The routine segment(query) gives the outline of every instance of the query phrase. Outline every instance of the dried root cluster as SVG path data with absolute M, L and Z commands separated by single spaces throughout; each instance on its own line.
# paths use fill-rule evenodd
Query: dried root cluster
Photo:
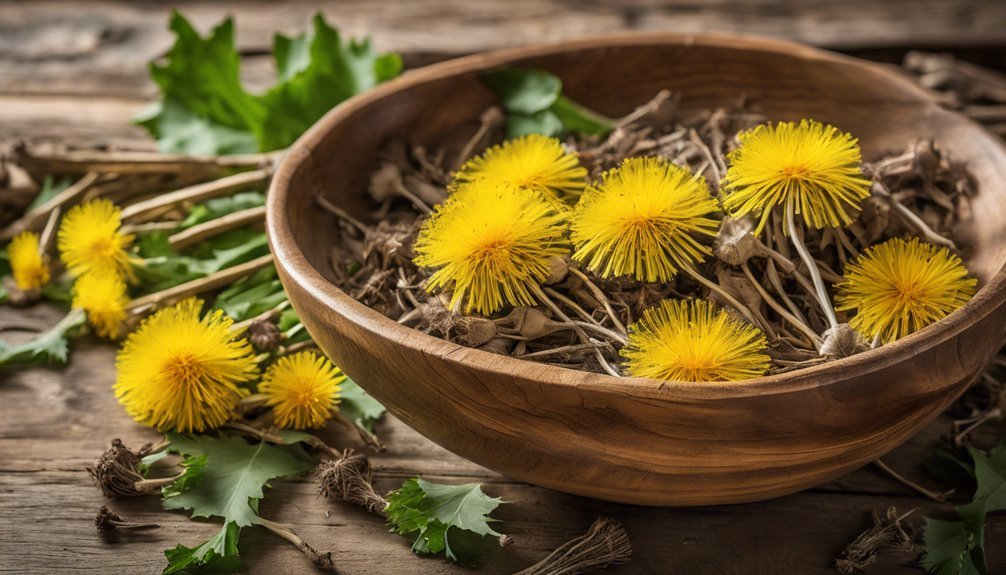
M 551 276 L 542 288 L 554 305 L 512 308 L 487 317 L 450 310 L 450 293 L 429 293 L 425 288 L 430 272 L 413 264 L 413 244 L 424 220 L 447 195 L 452 175 L 467 158 L 501 137 L 501 115 L 490 109 L 459 155 L 396 141 L 388 146 L 383 164 L 372 175 L 369 191 L 375 203 L 369 214 L 349 214 L 320 195 L 317 202 L 337 217 L 340 238 L 331 248 L 332 276 L 338 285 L 356 299 L 404 325 L 470 347 L 529 360 L 594 372 L 620 373 L 620 350 L 625 344 L 625 330 L 663 298 L 708 298 L 732 309 L 729 298 L 740 302 L 752 312 L 746 319 L 758 326 L 769 338 L 770 374 L 788 371 L 864 350 L 871 344 L 846 327 L 834 330 L 814 299 L 811 273 L 793 248 L 781 209 L 771 214 L 761 235 L 752 234 L 756 222 L 724 218 L 713 246 L 714 255 L 697 269 L 707 283 L 682 273 L 667 283 L 648 283 L 629 278 L 601 279 L 566 258 L 554 258 Z M 967 229 L 975 187 L 965 168 L 930 141 L 917 141 L 863 166 L 863 175 L 872 181 L 871 193 L 848 228 L 805 229 L 803 238 L 827 286 L 839 281 L 845 264 L 868 247 L 884 240 L 908 234 L 967 253 Z M 628 157 L 658 156 L 705 176 L 715 197 L 727 168 L 727 155 L 738 145 L 736 135 L 766 120 L 743 101 L 732 107 L 693 112 L 680 109 L 675 98 L 665 91 L 627 117 L 606 137 L 570 137 L 563 143 L 575 152 L 593 180 Z M 841 311 L 839 321 L 849 320 Z

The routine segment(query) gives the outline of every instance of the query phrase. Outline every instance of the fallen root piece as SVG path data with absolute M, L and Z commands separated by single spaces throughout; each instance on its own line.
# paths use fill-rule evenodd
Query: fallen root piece
M 125 520 L 106 506 L 102 505 L 99 510 L 95 518 L 94 523 L 98 531 L 104 535 L 116 529 L 132 529 L 141 530 L 158 528 L 160 524 L 152 523 L 134 523 Z
M 562 545 L 541 561 L 515 574 L 516 575 L 579 575 L 595 569 L 628 562 L 631 555 L 631 546 L 628 536 L 621 524 L 611 519 L 598 517 L 586 533 Z
M 843 550 L 841 557 L 834 560 L 833 564 L 838 571 L 844 575 L 851 575 L 857 571 L 862 570 L 876 560 L 879 549 L 888 547 L 911 548 L 913 537 L 902 525 L 903 521 L 916 510 L 913 509 L 899 516 L 896 508 L 892 506 L 887 509 L 883 518 L 876 511 L 872 512 L 874 525 L 862 533 Z
M 372 485 L 372 473 L 369 461 L 366 456 L 358 453 L 351 449 L 347 449 L 336 459 L 323 461 L 318 467 L 317 483 L 322 496 L 359 505 L 373 513 L 382 514 L 388 503 L 384 498 L 375 491 Z

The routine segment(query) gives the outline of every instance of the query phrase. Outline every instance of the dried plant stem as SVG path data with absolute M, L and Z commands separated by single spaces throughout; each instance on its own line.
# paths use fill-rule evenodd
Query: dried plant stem
M 577 325 L 545 294 L 539 286 L 535 286 L 534 289 L 539 300 L 562 320 L 573 325 L 574 331 L 580 338 L 583 343 L 592 343 L 590 339 L 579 325 Z M 603 370 L 614 377 L 621 377 L 621 374 L 610 365 L 599 349 L 595 348 L 595 356 Z
M 220 178 L 212 181 L 187 187 L 171 192 L 159 195 L 151 199 L 134 204 L 122 210 L 121 216 L 123 221 L 135 222 L 144 221 L 162 214 L 182 204 L 199 202 L 209 199 L 226 195 L 262 184 L 270 178 L 273 171 L 272 167 L 267 167 Z
M 52 211 L 67 205 L 72 205 L 88 191 L 98 180 L 100 176 L 95 172 L 89 172 L 67 188 L 41 205 L 30 210 L 18 219 L 6 227 L 0 234 L 0 239 L 7 240 L 24 231 L 36 230 L 42 227 L 49 217 Z
M 550 357 L 557 355 L 570 354 L 585 351 L 592 351 L 604 346 L 603 344 L 595 343 L 583 343 L 579 344 L 574 344 L 552 348 L 516 356 L 521 359 L 534 360 Z
M 776 291 L 794 317 L 798 318 L 804 324 L 809 325 L 806 318 L 801 310 L 789 296 L 782 285 L 780 277 L 772 260 L 766 261 L 766 275 L 771 285 Z
M 623 527 L 616 521 L 606 518 L 597 518 L 586 533 L 562 545 L 541 561 L 515 574 L 516 575 L 579 575 L 612 565 L 627 563 L 631 555 L 631 544 Z
M 280 445 L 291 445 L 292 443 L 286 440 L 281 436 L 264 431 L 239 421 L 232 421 L 223 425 L 222 428 L 234 430 L 259 440 Z M 338 456 L 339 452 L 326 444 L 319 437 L 305 433 L 306 437 L 302 442 L 324 455 L 332 457 Z M 261 394 L 253 394 L 242 399 L 240 407 L 256 407 L 265 403 L 265 397 Z
M 884 547 L 910 546 L 913 538 L 906 532 L 901 523 L 916 510 L 913 509 L 899 516 L 894 506 L 888 508 L 884 517 L 875 512 L 872 513 L 873 525 L 867 530 L 863 532 L 843 550 L 842 555 L 832 563 L 842 575 L 850 575 L 861 572 L 876 559 L 878 550 Z
M 180 250 L 230 230 L 250 224 L 264 221 L 266 209 L 263 205 L 243 210 L 237 211 L 191 227 L 170 236 L 168 240 L 172 248 Z
M 280 151 L 258 154 L 243 154 L 216 156 L 202 156 L 167 154 L 156 152 L 128 151 L 75 150 L 52 153 L 34 153 L 25 146 L 20 146 L 15 151 L 15 162 L 32 172 L 57 173 L 75 173 L 96 172 L 126 174 L 163 174 L 182 173 L 195 170 L 221 174 L 229 170 L 254 168 L 272 164 L 286 151 Z
M 137 224 L 125 224 L 120 228 L 120 232 L 124 234 L 140 234 L 161 231 L 175 231 L 179 226 L 181 221 L 159 221 L 155 222 L 148 222 Z
M 755 325 L 759 325 L 759 323 L 749 308 L 734 297 L 716 283 L 704 277 L 690 266 L 682 266 L 682 270 L 689 274 L 690 276 L 711 291 L 719 296 Z
M 624 334 L 617 333 L 603 326 L 596 320 L 585 310 L 574 301 L 556 290 L 549 288 L 545 288 L 545 292 L 552 297 L 567 305 L 579 315 L 585 319 L 584 323 L 573 320 L 569 322 L 571 326 L 578 326 L 595 332 L 607 338 L 624 345 L 627 340 Z
M 319 194 L 315 196 L 316 201 L 325 209 L 351 225 L 358 230 L 366 237 L 370 232 L 370 228 L 341 208 L 333 204 L 328 200 Z
M 577 276 L 587 287 L 595 298 L 601 303 L 616 329 L 624 335 L 628 332 L 615 313 L 608 298 L 604 293 L 589 277 L 574 266 L 570 265 L 569 272 Z
M 289 300 L 284 300 L 269 310 L 262 313 L 255 317 L 244 320 L 236 323 L 231 326 L 231 332 L 237 334 L 241 333 L 246 330 L 253 323 L 257 321 L 271 321 L 280 315 L 280 313 L 290 306 Z
M 821 343 L 821 338 L 804 322 L 790 313 L 772 297 L 756 279 L 750 269 L 749 265 L 746 262 L 742 264 L 742 270 L 749 281 L 755 288 L 766 303 L 782 317 L 799 330 L 807 337 L 809 341 L 816 349 L 820 349 Z
M 57 225 L 62 211 L 61 207 L 57 206 L 51 210 L 47 219 L 46 223 L 40 236 L 39 245 L 39 253 L 42 257 L 52 249 L 52 244 L 56 236 Z
M 799 229 L 795 224 L 794 211 L 795 211 L 791 200 L 786 203 L 786 221 L 791 240 L 801 258 L 806 265 L 810 274 L 814 290 L 813 292 L 821 308 L 827 317 L 830 327 L 834 329 L 838 329 L 838 322 L 819 269 L 816 262 L 807 249 Z
M 671 98 L 672 94 L 669 90 L 663 89 L 657 93 L 655 97 L 648 102 L 638 107 L 631 113 L 617 120 L 616 127 L 621 128 L 630 125 L 651 113 L 659 109 L 665 102 Z M 610 122 L 610 118 L 603 119 Z
M 934 492 L 904 477 L 885 464 L 880 458 L 872 462 L 880 469 L 891 477 L 904 485 L 937 502 L 944 503 L 948 497 L 954 493 L 953 489 L 943 492 Z
M 255 259 L 217 272 L 208 276 L 190 281 L 170 288 L 149 294 L 133 300 L 127 306 L 127 310 L 134 316 L 143 315 L 165 303 L 226 286 L 243 277 L 251 274 L 273 263 L 273 257 L 271 253 Z
M 332 419 L 350 431 L 355 431 L 360 438 L 369 448 L 378 453 L 385 451 L 386 447 L 378 436 L 357 423 L 348 419 L 337 411 L 333 413 Z
M 498 126 L 503 122 L 504 118 L 502 111 L 499 107 L 493 106 L 483 112 L 480 117 L 480 124 L 478 129 L 475 134 L 471 137 L 459 154 L 455 163 L 455 170 L 460 169 L 477 147 L 489 133 L 493 129 Z
M 722 178 L 722 175 L 713 153 L 693 127 L 689 131 L 689 139 L 702 153 L 706 159 L 713 174 L 714 185 L 718 186 Z M 697 171 L 696 174 L 702 174 L 702 171 Z
M 182 470 L 182 471 L 172 476 L 162 478 L 150 479 L 144 479 L 136 481 L 134 485 L 136 491 L 140 493 L 150 493 L 160 489 L 160 488 L 171 484 L 185 475 L 186 470 Z
M 326 571 L 334 572 L 336 571 L 333 559 L 330 553 L 322 553 L 316 550 L 297 535 L 289 526 L 277 523 L 261 517 L 257 517 L 256 523 L 293 544 L 312 561 L 317 568 Z
M 883 196 L 899 216 L 910 226 L 923 236 L 926 241 L 938 245 L 944 246 L 952 250 L 957 250 L 956 246 L 953 241 L 941 235 L 935 231 L 923 220 L 916 214 L 895 199 L 886 189 L 882 184 L 875 183 L 873 189 L 877 194 Z

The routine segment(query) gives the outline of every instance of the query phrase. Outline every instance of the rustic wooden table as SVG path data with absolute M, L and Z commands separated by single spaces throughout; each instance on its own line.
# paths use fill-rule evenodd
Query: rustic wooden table
M 262 86 L 272 74 L 268 51 L 273 31 L 302 31 L 310 13 L 320 8 L 346 33 L 373 36 L 379 49 L 402 51 L 411 66 L 474 50 L 625 29 L 712 30 L 763 33 L 894 61 L 908 48 L 949 49 L 986 62 L 1006 64 L 1006 3 L 989 1 L 897 0 L 820 0 L 814 3 L 723 0 L 708 5 L 684 0 L 623 2 L 541 0 L 342 2 L 185 2 L 180 9 L 204 29 L 228 13 L 235 14 L 247 83 Z M 557 545 L 584 531 L 598 514 L 622 521 L 635 548 L 631 564 L 609 570 L 613 573 L 732 574 L 835 574 L 829 563 L 858 533 L 870 526 L 870 511 L 917 509 L 912 518 L 948 511 L 869 465 L 810 491 L 762 503 L 691 509 L 655 509 L 612 504 L 570 496 L 510 480 L 446 452 L 388 416 L 376 429 L 389 449 L 372 457 L 378 490 L 391 489 L 413 474 L 440 481 L 485 483 L 485 490 L 510 502 L 498 511 L 502 529 L 518 542 L 507 550 L 488 545 L 481 572 L 506 574 L 537 561 Z M 0 372 L 0 573 L 158 573 L 164 567 L 163 550 L 180 542 L 192 546 L 215 532 L 217 525 L 163 510 L 155 497 L 105 501 L 85 470 L 115 437 L 135 447 L 157 436 L 131 420 L 112 397 L 114 347 L 96 341 L 76 345 L 67 368 Z M 154 94 L 144 63 L 164 50 L 171 40 L 165 26 L 168 8 L 155 3 L 1 2 L 0 7 L 0 143 L 7 145 L 21 138 L 151 149 L 151 141 L 128 121 Z M 415 557 L 404 539 L 387 533 L 381 521 L 359 509 L 319 499 L 312 482 L 277 482 L 263 505 L 263 515 L 292 524 L 305 539 L 332 553 L 342 574 L 462 573 L 464 569 L 440 560 Z M 252 528 L 241 536 L 245 568 L 251 573 L 312 573 L 312 567 L 291 545 Z M 940 435 L 951 429 L 946 415 L 884 459 L 891 468 L 922 483 L 933 484 L 920 469 Z M 159 530 L 102 538 L 91 523 L 99 506 L 106 503 L 131 520 L 160 523 Z M 991 517 L 987 533 L 990 573 L 1006 573 L 1006 517 Z M 0 309 L 0 323 L 51 325 L 61 312 L 41 305 L 27 310 Z M 887 551 L 868 573 L 911 573 L 917 553 Z M 332 445 L 361 447 L 355 436 L 333 429 L 324 436 Z M 987 446 L 1006 435 L 1006 423 L 987 426 L 978 439 Z

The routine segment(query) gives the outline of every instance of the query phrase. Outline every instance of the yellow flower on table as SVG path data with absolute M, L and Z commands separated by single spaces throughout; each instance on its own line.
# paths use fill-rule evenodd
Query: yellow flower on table
M 811 228 L 839 227 L 851 224 L 860 204 L 870 193 L 870 182 L 861 174 L 861 151 L 856 139 L 832 126 L 809 120 L 802 120 L 799 124 L 788 122 L 760 125 L 738 135 L 739 146 L 728 155 L 729 167 L 722 182 L 724 207 L 735 219 L 750 214 L 759 215 L 759 222 L 754 234 L 760 234 L 776 206 L 789 206 Z
M 144 321 L 137 330 L 129 334 L 117 357 L 117 378 L 114 388 L 116 397 L 134 419 L 163 431 L 198 432 L 216 428 L 233 418 L 239 401 L 249 393 L 242 385 L 254 380 L 258 374 L 258 368 L 250 344 L 244 340 L 235 338 L 231 330 L 233 322 L 218 309 L 201 316 L 202 300 L 186 299 L 172 307 L 160 310 Z
M 116 340 L 122 332 L 123 324 L 128 315 L 126 307 L 129 302 L 126 283 L 117 273 L 90 272 L 83 275 L 74 282 L 72 293 L 72 307 L 84 310 L 88 321 L 98 336 Z
M 120 230 L 121 224 L 120 209 L 107 199 L 101 198 L 71 208 L 63 218 L 57 237 L 60 256 L 70 273 L 77 277 L 89 272 L 104 273 L 117 273 L 128 278 L 134 277 L 127 249 L 133 240 L 133 236 L 122 234 Z
M 450 305 L 455 310 L 463 307 L 465 312 L 493 313 L 506 305 L 533 305 L 541 285 L 550 275 L 550 258 L 567 254 L 565 234 L 565 215 L 555 209 L 537 193 L 529 193 L 509 184 L 487 180 L 478 180 L 462 186 L 436 209 L 420 230 L 414 247 L 416 264 L 436 269 L 428 280 L 427 289 L 449 288 L 453 290 Z
M 44 257 L 40 252 L 39 238 L 38 234 L 26 231 L 15 236 L 7 247 L 7 253 L 14 281 L 18 289 L 25 291 L 33 291 L 41 289 L 50 279 L 50 271 Z
M 664 282 L 673 279 L 681 268 L 699 263 L 713 252 L 700 239 L 715 237 L 719 222 L 711 216 L 718 212 L 718 205 L 710 193 L 705 179 L 661 158 L 629 158 L 616 168 L 605 173 L 600 181 L 587 188 L 574 210 L 571 220 L 571 239 L 575 247 L 573 258 L 602 277 L 631 276 L 641 281 Z
M 279 427 L 293 429 L 321 428 L 331 416 L 339 401 L 340 383 L 347 377 L 326 358 L 312 352 L 300 352 L 293 355 L 281 357 L 267 369 L 259 386 L 259 392 L 267 397 L 266 404 L 273 408 L 276 423 Z
M 480 180 L 510 183 L 524 190 L 539 193 L 557 209 L 568 209 L 579 196 L 586 185 L 587 170 L 581 166 L 577 156 L 564 150 L 560 140 L 537 134 L 530 134 L 509 140 L 491 148 L 467 162 L 455 176 L 454 187 Z
M 737 381 L 764 375 L 770 367 L 770 358 L 765 352 L 768 343 L 762 332 L 750 324 L 734 318 L 708 301 L 691 299 L 687 300 L 664 300 L 656 306 L 646 310 L 640 320 L 631 326 L 627 345 L 622 351 L 629 375 L 673 381 L 699 382 L 712 381 Z
M 968 272 L 960 258 L 947 249 L 924 242 L 917 238 L 895 238 L 869 248 L 845 268 L 844 281 L 837 284 L 836 307 L 837 311 L 855 311 L 856 315 L 848 323 L 866 338 L 886 343 L 899 339 L 945 317 L 965 304 L 975 294 L 977 279 L 968 277 Z

